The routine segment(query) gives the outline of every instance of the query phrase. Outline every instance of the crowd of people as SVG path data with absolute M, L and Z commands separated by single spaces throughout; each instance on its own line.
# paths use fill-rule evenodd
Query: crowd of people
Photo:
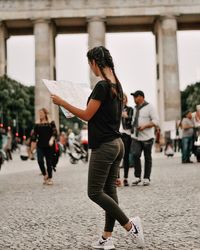
M 174 155 L 177 152 L 181 152 L 182 160 L 182 164 L 193 163 L 190 156 L 194 155 L 194 158 L 195 156 L 197 162 L 200 162 L 200 105 L 196 105 L 196 110 L 192 112 L 190 109 L 183 113 L 182 118 L 182 119 L 176 122 L 174 128 L 175 129 L 172 134 L 168 134 L 165 139 L 161 136 L 159 126 L 156 130 L 155 138 L 155 142 L 156 152 L 160 152 L 164 151 L 165 155 L 169 157 Z
M 51 94 L 51 98 L 54 104 L 64 107 L 68 111 L 86 122 L 83 126 L 78 137 L 71 128 L 65 133 L 63 131 L 59 134 L 54 121 L 50 119 L 48 112 L 44 107 L 39 110 L 39 118 L 34 127 L 28 140 L 23 140 L 20 147 L 21 160 L 34 159 L 37 154 L 37 160 L 43 179 L 43 185 L 53 185 L 53 173 L 56 169 L 61 153 L 68 151 L 73 163 L 80 159 L 84 158 L 87 163 L 89 159 L 88 188 L 88 195 L 91 200 L 105 210 L 105 225 L 102 235 L 97 242 L 91 245 L 96 249 L 114 249 L 114 244 L 112 234 L 116 220 L 120 223 L 138 245 L 140 247 L 144 247 L 144 239 L 143 230 L 140 218 L 137 216 L 130 218 L 120 207 L 118 203 L 117 186 L 129 186 L 128 176 L 130 166 L 134 167 L 134 178 L 132 178 L 132 186 L 138 185 L 149 186 L 151 182 L 152 162 L 152 148 L 155 142 L 156 150 L 162 152 L 161 137 L 161 132 L 157 114 L 152 105 L 145 100 L 145 92 L 138 90 L 130 94 L 136 105 L 132 107 L 128 106 L 128 97 L 123 91 L 122 86 L 116 74 L 112 58 L 109 51 L 104 46 L 99 46 L 88 51 L 87 56 L 89 65 L 93 73 L 101 79 L 95 86 L 91 94 L 88 98 L 87 106 L 85 110 L 80 109 L 72 105 L 58 96 Z M 183 117 L 177 126 L 177 136 L 174 141 L 170 140 L 166 141 L 164 151 L 166 155 L 173 156 L 174 150 L 181 150 L 183 164 L 192 162 L 190 158 L 193 152 L 200 163 L 200 105 L 197 105 L 197 110 L 194 112 L 188 111 L 184 113 Z M 12 160 L 12 133 L 10 127 L 5 132 L 1 127 L 0 140 L 0 149 L 4 149 L 5 155 L 7 159 Z M 120 166 L 124 167 L 123 182 L 121 182 L 120 173 Z M 141 156 L 143 152 L 144 156 L 144 169 L 142 172 Z M 76 147 L 81 148 L 82 151 L 73 152 Z M 81 157 L 77 157 L 78 152 L 85 152 Z M 76 140 L 80 143 L 80 147 L 75 144 Z M 90 148 L 90 158 L 88 153 Z

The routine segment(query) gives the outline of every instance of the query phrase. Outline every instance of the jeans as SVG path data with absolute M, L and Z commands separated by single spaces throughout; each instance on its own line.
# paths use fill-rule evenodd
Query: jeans
M 183 137 L 182 140 L 182 162 L 186 162 L 190 161 L 190 158 L 193 146 L 193 136 L 189 136 L 191 137 Z
M 150 180 L 151 171 L 152 167 L 152 157 L 151 155 L 152 151 L 153 139 L 152 139 L 145 141 L 139 141 L 135 139 L 132 139 L 131 147 L 131 151 L 133 156 L 133 160 L 135 172 L 135 177 L 140 178 L 141 178 L 141 171 L 142 173 L 141 162 L 140 158 L 143 150 L 144 153 L 145 164 L 144 167 L 144 178 Z
M 89 166 L 88 181 L 88 194 L 89 198 L 105 210 L 105 224 L 104 231 L 108 232 L 112 232 L 116 219 L 123 227 L 129 220 L 123 212 L 118 205 L 118 200 L 116 184 L 116 180 L 118 176 L 119 166 L 124 153 L 124 146 L 121 137 L 112 141 L 101 144 L 99 148 L 92 150 L 90 160 Z
M 52 151 L 51 147 L 43 148 L 37 147 L 37 160 L 41 171 L 44 177 L 48 172 L 48 178 L 52 178 Z M 44 162 L 44 158 L 46 159 L 47 172 L 46 174 L 46 170 Z

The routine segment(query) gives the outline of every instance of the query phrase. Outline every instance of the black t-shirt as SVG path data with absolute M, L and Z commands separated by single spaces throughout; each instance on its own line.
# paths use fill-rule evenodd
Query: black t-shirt
M 52 135 L 53 136 L 57 137 L 57 132 L 55 122 L 53 121 L 49 123 L 39 123 L 35 124 L 34 131 L 34 132 L 31 139 L 33 140 L 31 141 L 37 141 L 37 146 L 41 148 L 44 148 L 49 147 L 49 141 Z
M 94 149 L 99 147 L 102 143 L 106 142 L 111 141 L 121 136 L 120 132 L 119 134 L 119 130 L 122 108 L 121 101 L 116 97 L 111 97 L 111 92 L 109 84 L 105 81 L 99 81 L 94 88 L 91 94 L 88 99 L 88 103 L 90 99 L 98 100 L 102 102 L 99 108 L 95 114 L 88 122 L 88 134 L 89 148 Z

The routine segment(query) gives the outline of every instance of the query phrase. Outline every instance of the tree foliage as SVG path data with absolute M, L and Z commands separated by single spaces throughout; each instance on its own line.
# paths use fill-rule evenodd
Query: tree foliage
M 181 103 L 182 107 L 181 108 L 183 113 L 188 110 L 192 111 L 192 112 L 196 110 L 196 105 L 200 104 L 200 82 L 196 82 L 195 84 L 188 85 L 184 91 L 181 91 Z
M 28 87 L 6 76 L 2 76 L 4 77 L 0 77 L 0 107 L 1 121 L 5 127 L 10 126 L 18 129 L 20 133 L 24 133 L 29 131 L 33 127 L 34 119 L 34 87 L 32 86 Z

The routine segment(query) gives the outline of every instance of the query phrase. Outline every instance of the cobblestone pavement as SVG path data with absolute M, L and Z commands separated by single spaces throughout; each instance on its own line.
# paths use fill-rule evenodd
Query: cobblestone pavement
M 14 161 L 9 163 L 4 164 L 0 173 L 0 250 L 74 250 L 78 249 L 87 250 L 91 250 L 91 242 L 95 240 L 101 233 L 103 226 L 104 211 L 87 198 L 87 172 L 88 168 L 87 164 L 81 163 L 72 166 L 65 155 L 60 161 L 57 171 L 54 176 L 54 186 L 49 186 L 43 185 L 36 161 L 21 161 L 16 154 Z M 146 249 L 153 250 L 200 250 L 200 163 L 182 165 L 180 162 L 180 157 L 176 157 L 168 159 L 164 157 L 159 157 L 154 160 L 151 185 L 147 187 L 140 185 L 136 187 L 124 187 L 118 188 L 119 199 L 121 206 L 128 216 L 132 217 L 138 215 L 142 218 L 146 243 Z M 117 250 L 133 250 L 138 248 L 131 241 L 122 227 L 117 222 L 113 236 Z M 133 175 L 133 169 L 130 169 L 130 182 Z

